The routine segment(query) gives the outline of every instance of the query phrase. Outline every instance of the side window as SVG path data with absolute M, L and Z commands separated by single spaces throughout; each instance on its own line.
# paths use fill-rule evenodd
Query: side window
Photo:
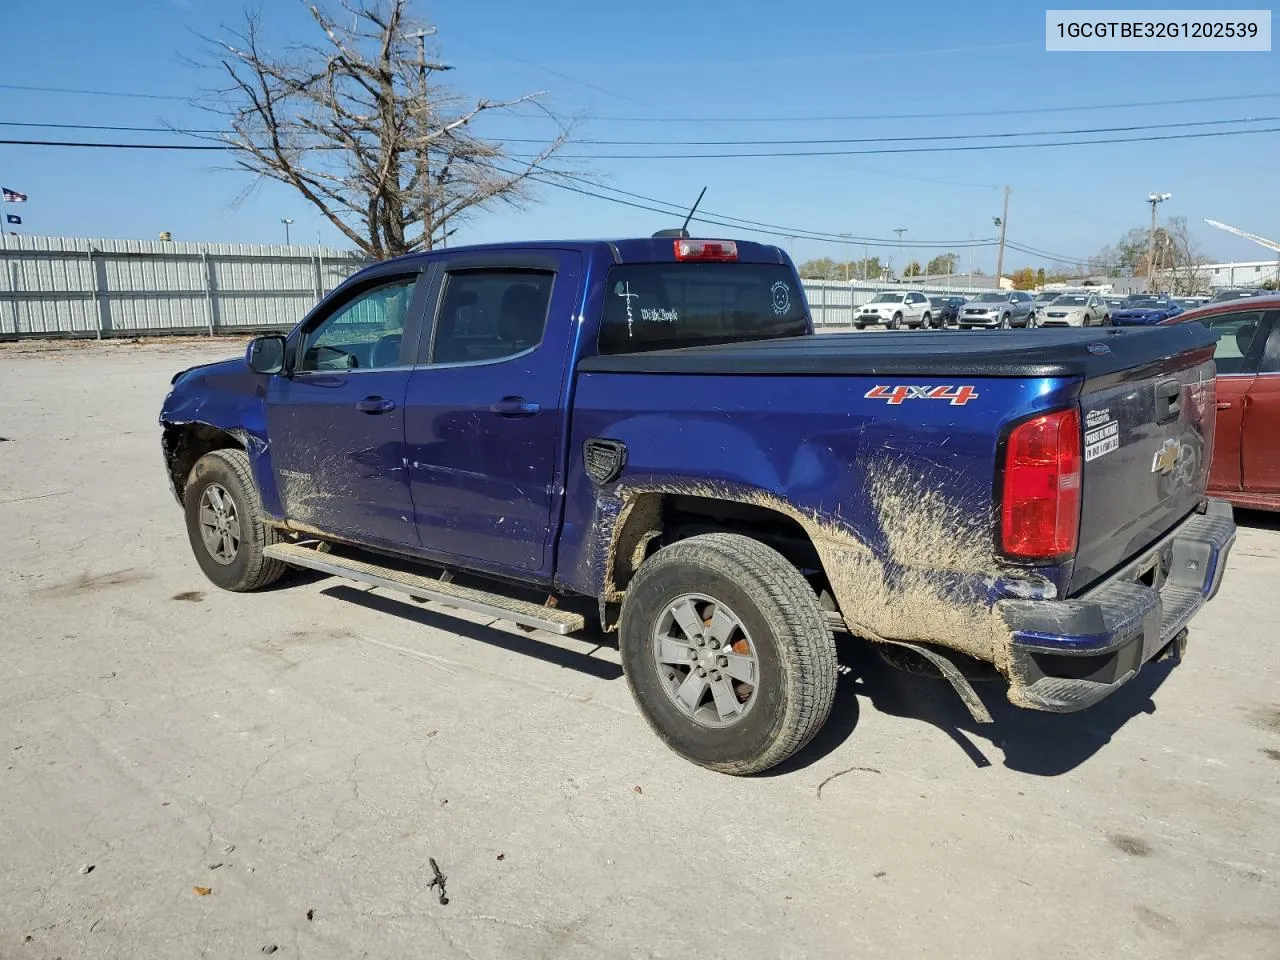
M 1206 318 L 1200 321 L 1204 325 L 1219 335 L 1215 356 L 1218 374 L 1252 374 L 1258 371 L 1262 351 L 1265 328 L 1264 312 L 1255 310 L 1229 313 Z
M 324 371 L 358 369 L 380 369 L 398 365 L 404 328 L 417 279 L 416 275 L 410 278 L 401 278 L 367 291 L 339 308 L 306 333 L 299 371 Z
M 507 269 L 456 271 L 447 275 L 436 321 L 431 362 L 439 364 L 490 361 L 516 355 L 537 346 L 541 342 L 546 322 L 554 275 L 548 272 Z

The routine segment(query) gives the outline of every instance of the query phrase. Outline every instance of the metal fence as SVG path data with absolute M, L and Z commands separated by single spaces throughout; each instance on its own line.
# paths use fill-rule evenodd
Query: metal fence
M 915 291 L 930 295 L 956 295 L 967 296 L 995 290 L 995 286 L 979 287 L 943 287 L 912 284 L 845 282 L 835 281 L 803 280 L 804 287 L 815 327 L 819 331 L 851 328 L 854 309 L 868 302 L 878 293 L 887 291 L 892 292 Z
M 59 336 L 112 337 L 149 334 L 204 333 L 282 329 L 292 326 L 325 294 L 369 261 L 362 254 L 330 248 L 13 236 L 0 235 L 0 339 Z M 816 327 L 825 330 L 849 328 L 854 310 L 882 290 L 903 290 L 906 285 L 806 280 L 804 285 Z M 976 293 L 988 288 L 939 288 L 913 285 L 909 288 L 928 293 Z
M 170 333 L 212 333 L 287 327 L 296 322 L 319 298 L 369 261 L 362 254 L 320 247 L 0 236 L 0 338 L 55 336 L 129 336 Z

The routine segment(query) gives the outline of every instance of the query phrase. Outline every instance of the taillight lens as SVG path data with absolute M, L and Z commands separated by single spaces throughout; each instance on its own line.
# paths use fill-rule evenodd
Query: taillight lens
M 674 240 L 674 254 L 677 261 L 691 260 L 698 261 L 736 261 L 738 255 L 735 241 L 719 240 L 678 239 Z
M 1023 559 L 1054 559 L 1075 553 L 1078 541 L 1082 464 L 1079 414 L 1074 408 L 1040 416 L 1019 424 L 1010 434 L 1007 442 L 1004 469 L 1001 533 L 1003 551 L 1006 555 Z

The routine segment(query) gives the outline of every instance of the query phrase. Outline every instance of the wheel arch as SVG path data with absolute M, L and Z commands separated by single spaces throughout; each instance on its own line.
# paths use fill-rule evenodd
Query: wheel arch
M 179 504 L 184 504 L 184 493 L 191 470 L 200 458 L 215 450 L 232 448 L 251 453 L 251 444 L 247 435 L 242 431 L 224 429 L 203 421 L 163 421 L 162 426 L 162 448 L 171 487 Z
M 801 512 L 776 495 L 757 488 L 739 488 L 721 484 L 677 483 L 622 493 L 622 505 L 610 523 L 598 532 L 605 551 L 599 597 L 602 626 L 608 631 L 616 627 L 618 610 L 628 585 L 646 559 L 662 547 L 701 534 L 721 532 L 742 534 L 773 548 L 818 586 L 826 579 L 822 560 Z

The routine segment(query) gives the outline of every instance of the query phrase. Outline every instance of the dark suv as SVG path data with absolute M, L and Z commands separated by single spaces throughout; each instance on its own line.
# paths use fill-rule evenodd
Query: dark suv
M 931 296 L 930 300 L 932 307 L 931 327 L 938 328 L 957 323 L 959 309 L 967 302 L 965 298 L 960 296 Z

